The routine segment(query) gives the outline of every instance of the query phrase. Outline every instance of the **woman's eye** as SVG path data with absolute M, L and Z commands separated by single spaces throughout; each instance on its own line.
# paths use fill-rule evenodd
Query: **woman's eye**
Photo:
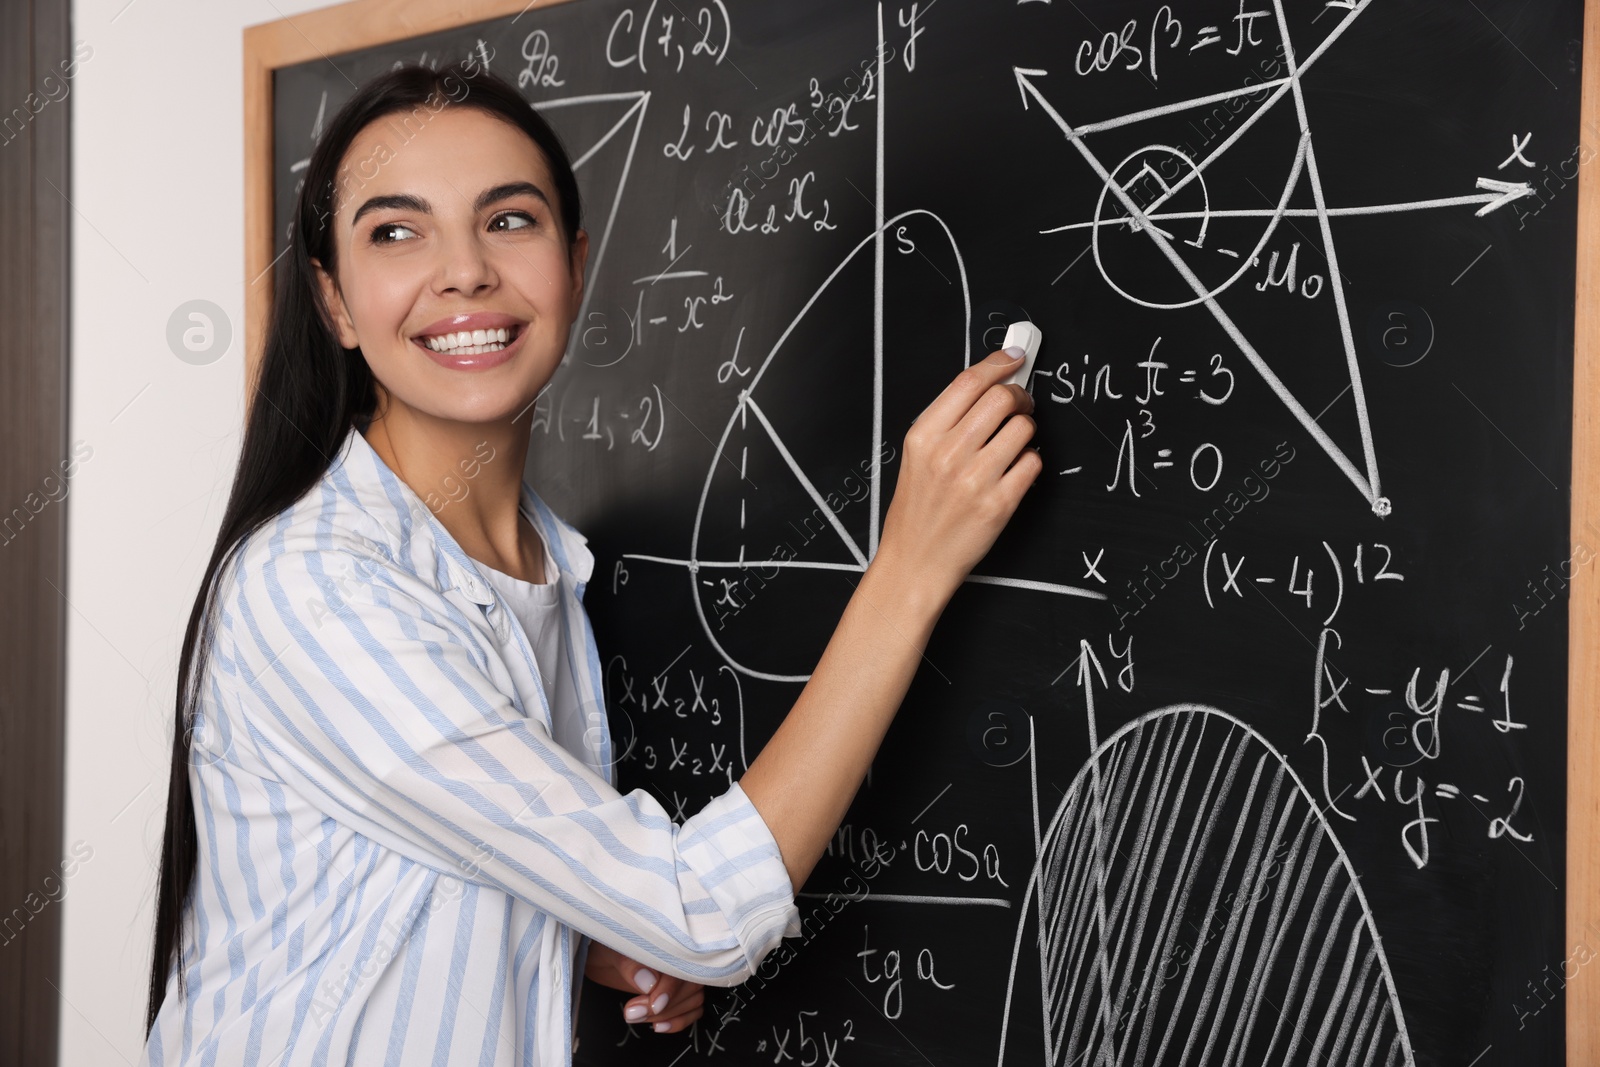
M 498 229 L 502 232 L 527 228 L 534 226 L 537 222 L 533 217 L 523 212 L 508 212 L 493 219 L 490 224 L 491 229 Z M 500 226 L 501 222 L 507 225 Z
M 409 240 L 409 237 L 395 238 L 388 235 L 396 231 L 416 237 L 415 231 L 404 225 L 397 223 L 381 224 L 373 229 L 371 237 L 374 244 L 384 244 L 395 243 L 399 240 Z

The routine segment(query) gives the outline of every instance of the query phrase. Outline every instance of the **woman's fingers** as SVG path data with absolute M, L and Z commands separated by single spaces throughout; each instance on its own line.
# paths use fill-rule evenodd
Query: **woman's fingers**
M 649 990 L 627 1001 L 623 1009 L 625 1022 L 651 1025 L 661 1032 L 676 1032 L 681 1026 L 662 1029 L 660 1023 L 679 1022 L 684 1027 L 700 1016 L 704 1001 L 704 986 L 663 974 Z
M 1013 372 L 1021 365 L 1020 361 L 1010 359 L 1000 350 L 989 355 L 986 359 L 963 370 L 917 418 L 914 425 L 927 428 L 928 432 L 937 434 L 949 429 L 964 417 L 983 393 Z
M 1028 447 L 1037 427 L 1035 421 L 1029 414 L 1019 412 L 1010 416 L 978 451 L 978 460 L 984 471 L 997 480 L 1020 460 L 1025 452 L 1030 453 L 1037 459 L 1039 454 Z
M 652 988 L 659 979 L 655 973 L 634 960 L 599 942 L 590 942 L 585 967 L 585 977 L 607 987 L 631 993 L 645 992 Z
M 1013 453 L 1013 461 L 999 480 L 999 484 L 1005 489 L 1011 499 L 1020 502 L 1022 496 L 1043 471 L 1043 461 L 1038 451 L 1030 448 L 1021 448 L 1020 454 Z
M 586 976 L 601 984 L 637 994 L 623 1004 L 625 1022 L 651 1026 L 657 1033 L 675 1033 L 687 1028 L 704 1015 L 704 986 L 668 975 L 659 975 L 626 956 L 598 943 L 592 943 L 586 963 Z
M 953 432 L 974 451 L 983 445 L 1013 414 L 1030 415 L 1034 410 L 1033 396 L 1020 386 L 1002 382 L 992 385 L 979 395 L 965 415 L 957 423 Z
M 675 1033 L 687 1028 L 704 1015 L 704 991 L 702 986 L 684 982 L 683 991 L 673 998 L 658 1012 L 650 1014 L 641 1021 L 659 1033 Z
M 656 1021 L 652 1025 L 653 1030 L 659 1033 L 676 1033 L 686 1029 L 704 1015 L 703 998 L 693 1008 L 670 1018 Z

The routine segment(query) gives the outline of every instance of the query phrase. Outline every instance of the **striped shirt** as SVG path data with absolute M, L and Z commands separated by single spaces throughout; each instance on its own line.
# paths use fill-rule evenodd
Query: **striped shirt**
M 710 985 L 736 985 L 799 924 L 787 873 L 772 835 L 737 783 L 679 826 L 649 793 L 617 791 L 596 643 L 580 599 L 595 562 L 584 538 L 522 482 L 520 501 L 560 570 L 564 646 L 586 727 L 568 748 L 555 737 L 552 713 L 529 642 L 485 579 L 422 501 L 354 429 L 313 489 L 248 538 L 218 582 L 218 620 L 192 739 L 189 773 L 198 831 L 198 867 L 185 910 L 181 952 L 145 1051 L 144 1063 L 277 1067 L 330 1064 L 510 1067 L 569 1063 L 586 938 L 598 940 L 655 970 Z M 177 966 L 183 967 L 187 996 L 177 996 Z

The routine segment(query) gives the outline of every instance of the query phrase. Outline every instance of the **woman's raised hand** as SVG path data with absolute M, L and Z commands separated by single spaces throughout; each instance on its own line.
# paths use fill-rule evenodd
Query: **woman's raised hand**
M 1023 387 L 1001 383 L 1020 363 L 999 351 L 963 371 L 917 418 L 905 436 L 900 470 L 877 550 L 796 704 L 739 782 L 772 834 L 796 891 L 804 884 L 843 819 L 914 676 L 939 615 L 976 563 L 986 554 L 1043 467 L 1037 451 L 1025 447 L 1035 430 L 1032 397 Z
M 988 551 L 1043 468 L 1037 450 L 1026 447 L 1035 430 L 1033 397 L 1023 387 L 1002 382 L 1020 363 L 1000 350 L 962 371 L 916 419 L 905 436 L 903 456 L 892 501 L 885 517 L 880 552 L 892 551 L 911 572 L 923 577 L 948 599 Z

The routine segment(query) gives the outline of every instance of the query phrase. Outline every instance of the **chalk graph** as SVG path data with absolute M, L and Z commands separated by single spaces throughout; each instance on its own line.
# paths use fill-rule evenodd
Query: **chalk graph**
M 810 674 L 785 674 L 745 664 L 720 642 L 706 610 L 702 571 L 711 573 L 773 568 L 863 573 L 878 551 L 882 508 L 882 469 L 885 324 L 884 306 L 886 233 L 907 219 L 927 219 L 936 225 L 954 257 L 962 301 L 963 325 L 959 343 L 962 367 L 970 362 L 971 297 L 965 265 L 955 237 L 937 213 L 914 208 L 885 219 L 885 130 L 886 72 L 882 9 L 879 4 L 877 29 L 875 182 L 874 199 L 875 228 L 840 260 L 779 336 L 740 393 L 719 438 L 701 490 L 687 559 L 628 553 L 623 557 L 675 565 L 687 569 L 693 602 L 706 637 L 728 665 L 749 676 L 772 681 L 805 682 Z M 873 259 L 873 387 L 870 440 L 870 494 L 867 544 L 859 544 L 785 442 L 773 419 L 757 400 L 757 388 L 786 343 L 842 272 L 870 246 Z M 753 428 L 771 442 L 797 485 L 850 557 L 849 563 L 804 559 L 744 559 L 713 559 L 699 557 L 707 510 L 718 470 L 731 465 L 744 478 L 743 455 L 729 444 L 735 431 Z M 1023 578 L 971 573 L 965 581 L 1103 601 L 1107 595 L 1095 589 Z
M 1481 217 L 1533 192 L 1528 184 L 1478 178 L 1476 193 L 1418 201 L 1359 206 L 1329 206 L 1325 193 L 1301 81 L 1373 1 L 1355 2 L 1315 48 L 1301 58 L 1295 48 L 1281 0 L 1272 5 L 1289 72 L 1272 80 L 1075 126 L 1052 104 L 1039 83 L 1047 71 L 1012 67 L 1023 107 L 1047 114 L 1094 172 L 1102 187 L 1091 219 L 1046 229 L 1044 234 L 1089 229 L 1095 262 L 1106 285 L 1134 304 L 1162 312 L 1203 306 L 1292 416 L 1381 517 L 1390 513 L 1392 503 L 1382 492 L 1379 460 L 1340 271 L 1333 219 L 1472 206 Z M 720 641 L 707 610 L 707 588 L 728 587 L 750 568 L 863 573 L 877 552 L 881 517 L 885 326 L 884 295 L 886 238 L 893 228 L 914 219 L 936 225 L 955 260 L 966 328 L 971 329 L 971 301 L 966 268 L 958 243 L 941 217 L 919 208 L 886 217 L 884 141 L 887 91 L 880 9 L 876 74 L 875 226 L 835 266 L 768 350 L 728 416 L 703 482 L 687 555 L 679 558 L 632 553 L 625 557 L 674 565 L 686 569 L 701 627 L 724 661 L 747 676 L 777 681 L 805 681 L 810 675 L 775 671 L 743 661 Z M 792 335 L 843 271 L 870 248 L 873 266 L 873 317 L 870 506 L 865 543 L 853 536 L 784 438 L 779 415 L 761 404 L 757 388 Z M 1360 455 L 1347 454 L 1274 370 L 1261 345 L 1249 338 L 1221 302 L 1262 256 L 1285 219 L 1314 219 L 1328 264 L 1340 348 L 1354 408 Z M 760 558 L 739 547 L 738 558 L 703 557 L 709 502 L 729 490 L 715 485 L 719 469 L 735 470 L 743 482 L 748 448 L 736 445 L 736 432 L 757 434 L 777 455 L 842 552 L 840 559 Z M 1271 208 L 1236 208 L 1213 205 L 1206 172 L 1287 100 L 1292 100 L 1296 141 L 1285 180 Z M 1168 144 L 1148 143 L 1108 168 L 1086 141 L 1094 135 L 1149 123 L 1243 97 L 1256 105 L 1209 153 L 1196 158 Z M 1146 240 L 1187 289 L 1182 299 L 1162 298 L 1148 291 L 1150 271 L 1123 278 L 1106 245 L 1112 240 Z M 1018 577 L 972 574 L 967 581 L 1104 601 L 1098 589 Z M 1227 248 L 1218 238 L 1218 229 L 1242 225 L 1261 226 L 1241 247 Z M 1313 207 L 1292 207 L 1296 193 L 1309 194 Z M 961 340 L 962 366 L 970 362 L 966 329 Z
M 1036 860 L 1018 917 L 997 1060 L 1003 1066 L 1027 924 L 1036 920 L 1045 1061 L 1051 1064 L 1344 1064 L 1412 1067 L 1413 1052 L 1389 964 L 1354 868 L 1311 794 L 1280 752 L 1243 721 L 1214 708 L 1186 704 L 1150 711 L 1096 744 L 1091 672 L 1100 668 L 1085 642 L 1079 663 L 1092 750 L 1042 835 L 1034 784 Z
M 1305 75 L 1373 2 L 1358 0 L 1343 17 L 1314 50 L 1298 58 L 1281 0 L 1272 1 L 1288 73 L 1284 77 L 1077 126 L 1068 122 L 1034 82 L 1049 72 L 1031 68 L 1013 67 L 1024 109 L 1033 101 L 1057 125 L 1103 184 L 1093 220 L 1048 229 L 1045 233 L 1090 229 L 1096 264 L 1107 284 L 1125 298 L 1150 309 L 1166 310 L 1203 305 L 1288 410 L 1381 517 L 1390 513 L 1392 503 L 1382 495 L 1378 459 L 1341 276 L 1332 218 L 1475 205 L 1480 217 L 1532 192 L 1530 185 L 1479 178 L 1481 193 L 1423 201 L 1354 207 L 1330 207 L 1325 196 L 1302 84 Z M 1359 468 L 1294 395 L 1218 301 L 1255 264 L 1283 219 L 1316 218 L 1326 257 L 1362 451 Z M 1268 209 L 1213 209 L 1204 174 L 1284 99 L 1292 97 L 1299 135 L 1293 163 L 1275 207 Z M 1108 169 L 1085 140 L 1088 136 L 1264 93 L 1269 94 L 1230 136 L 1198 161 L 1170 145 L 1150 143 Z M 1108 229 L 1144 234 L 1192 292 L 1192 299 L 1157 301 L 1138 296 L 1118 280 L 1102 254 L 1102 231 Z M 1251 252 L 1206 246 L 1212 220 L 1266 219 L 1265 225 Z M 1238 262 L 1216 285 L 1203 282 L 1197 267 L 1214 264 L 1216 254 Z M 1201 202 L 1197 210 L 1164 212 L 1163 208 L 1186 191 Z M 1316 206 L 1291 210 L 1288 204 L 1303 180 Z M 1171 227 L 1179 221 L 1199 224 L 1194 238 L 1177 238 Z M 1174 163 L 1173 174 L 1164 176 L 1155 161 Z

